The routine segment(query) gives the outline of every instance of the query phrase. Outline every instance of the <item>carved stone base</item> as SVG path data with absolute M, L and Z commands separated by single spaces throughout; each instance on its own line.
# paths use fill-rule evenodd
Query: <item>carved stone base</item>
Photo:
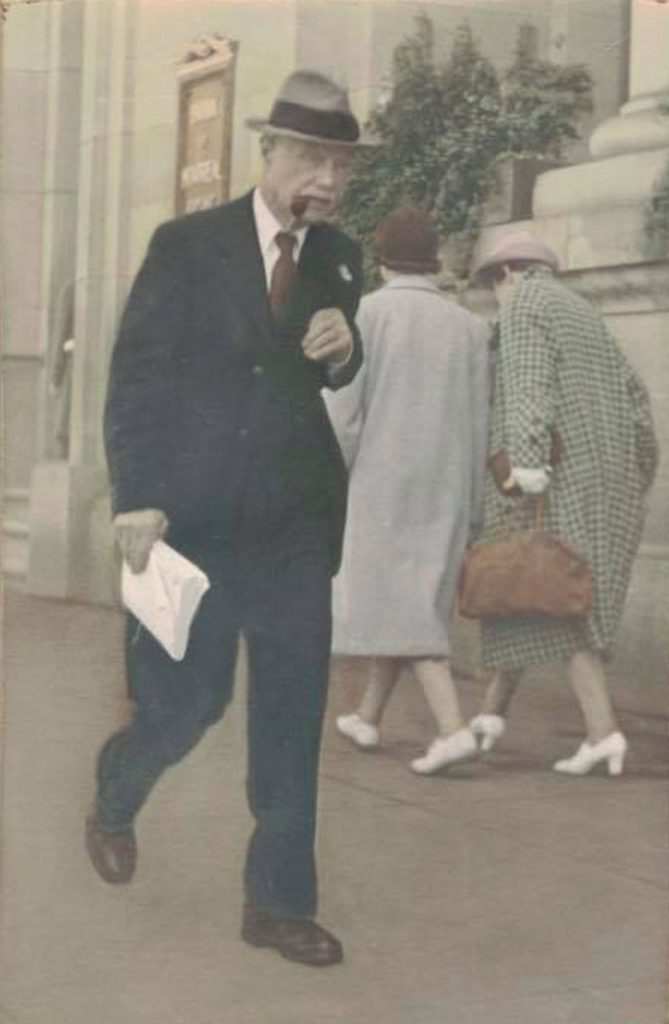
M 30 499 L 30 549 L 27 580 L 27 588 L 30 593 L 43 596 L 112 603 L 115 597 L 115 572 L 109 508 L 107 475 L 101 468 L 86 466 L 72 466 L 65 462 L 39 463 L 33 470 Z

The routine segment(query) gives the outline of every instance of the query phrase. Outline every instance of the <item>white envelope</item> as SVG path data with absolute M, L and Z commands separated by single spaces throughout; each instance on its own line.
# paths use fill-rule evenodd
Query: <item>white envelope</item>
M 122 569 L 121 594 L 123 604 L 161 644 L 174 660 L 182 661 L 186 652 L 191 624 L 203 596 L 209 588 L 210 584 L 206 574 L 198 567 L 162 541 L 157 541 L 152 548 L 146 569 L 140 574 L 133 573 L 124 561 Z

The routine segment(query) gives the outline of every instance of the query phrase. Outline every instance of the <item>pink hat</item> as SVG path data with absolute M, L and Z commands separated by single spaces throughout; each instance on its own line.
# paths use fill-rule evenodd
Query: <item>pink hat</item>
M 529 232 L 516 230 L 498 236 L 487 256 L 479 262 L 474 272 L 474 277 L 479 277 L 487 271 L 498 265 L 517 260 L 528 260 L 543 263 L 555 270 L 559 269 L 558 258 L 552 250 Z

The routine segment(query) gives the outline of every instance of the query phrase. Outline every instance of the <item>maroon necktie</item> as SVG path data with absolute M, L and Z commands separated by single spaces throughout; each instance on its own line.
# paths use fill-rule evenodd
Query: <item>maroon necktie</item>
M 274 315 L 278 315 L 287 302 L 296 277 L 296 267 L 293 257 L 293 251 L 297 242 L 297 237 L 293 234 L 281 231 L 276 234 L 275 238 L 280 254 L 272 272 L 269 292 L 271 310 Z

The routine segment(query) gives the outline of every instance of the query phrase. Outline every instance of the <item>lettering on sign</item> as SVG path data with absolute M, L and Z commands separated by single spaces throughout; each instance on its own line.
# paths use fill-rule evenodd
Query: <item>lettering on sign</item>
M 175 210 L 177 214 L 205 210 L 227 200 L 230 194 L 231 160 L 235 63 L 237 42 L 216 36 L 209 36 L 195 42 L 188 50 L 179 66 L 179 105 L 177 162 L 175 178 Z
M 210 159 L 186 166 L 182 169 L 181 176 L 181 184 L 182 188 L 186 189 L 195 185 L 210 184 L 221 180 L 220 168 L 217 161 Z
M 210 194 L 205 196 L 193 197 L 187 198 L 185 203 L 184 212 L 189 213 L 212 208 L 220 203 L 222 197 L 218 194 Z

